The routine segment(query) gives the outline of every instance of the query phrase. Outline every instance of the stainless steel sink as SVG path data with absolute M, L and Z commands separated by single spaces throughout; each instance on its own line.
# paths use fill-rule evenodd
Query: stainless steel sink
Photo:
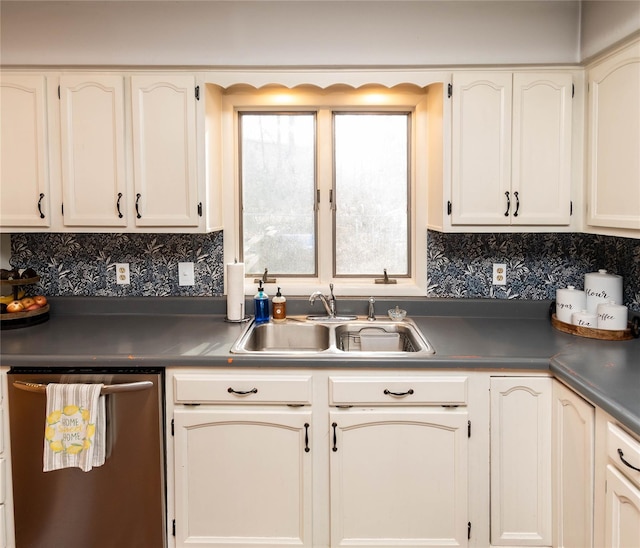
M 297 354 L 311 352 L 315 353 L 327 350 L 330 346 L 330 329 L 325 325 L 317 323 L 309 323 L 292 320 L 285 320 L 285 322 L 272 322 L 260 324 L 252 322 L 240 338 L 233 346 L 231 351 L 235 353 L 274 353 L 278 354 L 289 353 Z
M 407 319 L 397 322 L 379 319 L 373 322 L 361 318 L 353 320 L 340 320 L 333 318 L 323 321 L 318 318 L 290 317 L 283 322 L 272 322 L 261 324 L 250 323 L 232 347 L 230 352 L 238 354 L 267 354 L 291 356 L 312 355 L 341 355 L 350 354 L 379 356 L 420 355 L 431 355 L 436 352 L 412 320 Z
M 351 322 L 338 326 L 335 331 L 337 349 L 346 352 L 404 353 L 434 353 L 433 349 L 414 323 L 409 320 L 403 320 L 398 322 L 390 321 L 378 321 L 374 322 L 360 321 Z

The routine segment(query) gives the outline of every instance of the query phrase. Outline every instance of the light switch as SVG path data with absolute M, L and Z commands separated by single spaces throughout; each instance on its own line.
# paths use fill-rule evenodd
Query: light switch
M 194 281 L 194 262 L 178 262 L 179 282 L 179 286 L 193 286 L 195 282 Z

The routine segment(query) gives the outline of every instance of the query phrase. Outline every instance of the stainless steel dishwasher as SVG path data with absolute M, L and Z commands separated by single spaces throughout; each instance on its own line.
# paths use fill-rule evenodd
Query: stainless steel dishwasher
M 16 544 L 16 548 L 142 548 L 166 547 L 165 449 L 163 408 L 164 390 L 164 370 L 151 368 L 105 369 L 79 368 L 11 368 L 8 374 L 10 429 Z M 87 472 L 74 467 L 43 473 L 44 430 L 46 415 L 46 384 L 51 383 L 103 383 L 106 409 L 106 463 Z

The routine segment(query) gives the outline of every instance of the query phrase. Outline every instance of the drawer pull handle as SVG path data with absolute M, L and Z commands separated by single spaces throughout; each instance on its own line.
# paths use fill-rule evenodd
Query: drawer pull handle
M 337 427 L 337 423 L 333 421 L 332 425 L 333 431 L 333 445 L 332 450 L 333 452 L 337 452 L 338 448 L 337 447 L 337 430 L 336 432 Z
M 227 391 L 232 394 L 241 395 L 243 395 L 256 394 L 258 391 L 257 387 L 247 391 L 239 391 L 235 390 L 231 387 L 229 387 Z
M 310 451 L 309 444 L 308 430 L 310 425 L 308 424 L 310 423 L 306 423 L 304 424 L 305 430 L 305 452 L 309 452 Z
M 506 190 L 505 195 L 507 199 L 507 208 L 504 214 L 505 217 L 508 217 L 511 205 L 511 203 L 510 196 L 508 190 L 507 192 Z
M 516 217 L 518 216 L 519 206 L 520 208 L 519 194 L 517 190 L 516 192 L 515 190 L 514 195 L 516 199 L 516 208 L 514 213 L 514 217 Z
M 640 472 L 640 468 L 638 468 L 634 466 L 628 462 L 623 458 L 623 452 L 619 447 L 617 450 L 619 457 L 623 464 L 624 464 L 628 467 L 636 471 Z
M 402 397 L 407 395 L 411 395 L 414 394 L 414 390 L 410 389 L 406 392 L 393 392 L 385 388 L 384 393 L 385 395 L 389 395 Z

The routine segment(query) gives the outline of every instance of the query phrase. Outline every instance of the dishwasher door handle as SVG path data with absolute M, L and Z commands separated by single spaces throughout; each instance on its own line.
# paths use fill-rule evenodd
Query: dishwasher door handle
M 152 381 L 139 381 L 137 382 L 116 384 L 110 385 L 104 385 L 101 391 L 101 395 L 105 395 L 146 390 L 154 386 Z M 14 381 L 13 386 L 21 390 L 38 393 L 46 393 L 47 384 L 39 383 L 35 383 L 24 381 Z

